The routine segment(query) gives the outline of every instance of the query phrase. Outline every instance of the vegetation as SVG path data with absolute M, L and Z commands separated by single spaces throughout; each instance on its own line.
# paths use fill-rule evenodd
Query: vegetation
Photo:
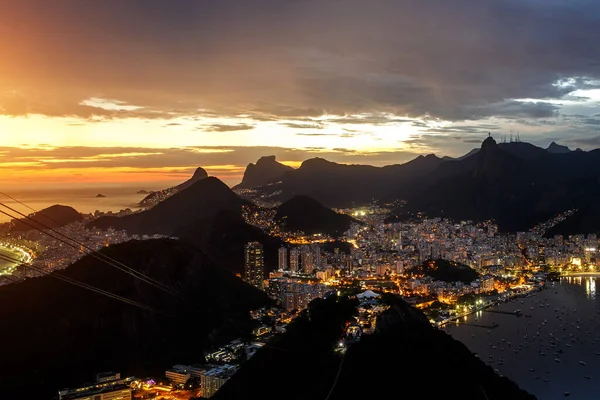
M 447 282 L 461 282 L 468 284 L 479 277 L 479 275 L 475 270 L 464 264 L 437 258 L 436 260 L 428 260 L 412 269 L 411 273 L 414 275 L 422 275 L 431 277 L 435 280 L 439 280 Z

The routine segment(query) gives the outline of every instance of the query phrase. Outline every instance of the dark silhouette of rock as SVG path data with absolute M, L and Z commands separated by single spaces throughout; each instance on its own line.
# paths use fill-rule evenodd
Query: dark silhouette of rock
M 25 218 L 13 219 L 9 228 L 13 231 L 27 231 L 35 229 L 58 228 L 82 220 L 81 214 L 71 207 L 62 205 L 54 205 L 29 215 L 30 220 Z
M 171 235 L 199 221 L 216 215 L 220 211 L 229 210 L 241 213 L 241 207 L 245 202 L 234 193 L 221 181 L 213 176 L 196 181 L 186 188 L 181 190 L 149 209 L 142 212 L 121 217 L 101 217 L 88 225 L 92 228 L 107 229 L 111 227 L 117 229 L 124 229 L 130 233 L 145 234 L 158 234 Z
M 270 304 L 267 296 L 225 270 L 214 266 L 205 256 L 181 241 L 162 239 L 128 242 L 102 249 L 103 253 L 177 291 L 180 296 L 174 296 L 116 269 L 88 255 L 59 273 L 151 307 L 155 312 L 141 309 L 56 279 L 49 275 L 0 287 L 0 301 L 11 306 L 0 308 L 0 317 L 6 329 L 0 329 L 0 340 L 5 344 L 0 362 L 0 384 L 3 399 L 35 399 L 50 398 L 60 389 L 81 384 L 100 371 L 117 370 L 125 376 L 134 374 L 138 376 L 163 375 L 165 368 L 173 364 L 203 362 L 202 354 L 212 346 L 248 334 L 253 327 L 247 311 Z
M 307 234 L 315 234 L 319 233 L 336 237 L 338 237 L 348 230 L 354 219 L 347 215 L 338 213 L 324 206 L 317 201 L 307 196 L 296 196 L 277 207 L 277 212 L 275 218 L 278 222 L 282 223 L 286 230 L 292 232 L 301 231 Z
M 195 171 L 192 177 L 188 180 L 176 186 L 162 190 L 158 191 L 152 192 L 138 203 L 140 207 L 149 208 L 154 206 L 160 202 L 181 191 L 189 187 L 195 183 L 208 177 L 207 173 L 202 167 L 198 167 Z
M 546 150 L 550 153 L 557 154 L 562 154 L 569 153 L 572 151 L 566 146 L 557 144 L 557 143 L 553 141 Z
M 277 162 L 275 156 L 264 156 L 259 159 L 256 164 L 252 163 L 248 164 L 243 177 L 242 182 L 235 188 L 252 188 L 261 186 L 276 182 L 287 172 L 293 170 L 293 168 Z
M 521 389 L 513 382 L 497 374 L 463 345 L 444 332 L 432 327 L 424 315 L 404 302 L 399 296 L 389 295 L 381 296 L 390 307 L 378 317 L 374 334 L 363 336 L 360 341 L 350 344 L 344 355 L 334 351 L 347 323 L 352 322 L 352 310 L 355 306 L 349 300 L 332 296 L 311 302 L 307 311 L 291 323 L 287 331 L 259 350 L 214 396 L 214 400 L 221 400 L 246 398 L 303 400 L 312 399 L 348 400 L 393 398 L 392 393 L 399 393 L 400 398 L 446 398 L 450 387 L 465 400 L 497 400 L 512 399 L 535 400 L 534 396 Z M 299 384 L 290 389 L 290 376 L 301 376 L 310 370 L 310 384 Z

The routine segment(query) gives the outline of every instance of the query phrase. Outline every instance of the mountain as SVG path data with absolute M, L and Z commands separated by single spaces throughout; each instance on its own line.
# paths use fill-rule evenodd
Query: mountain
M 104 248 L 101 252 L 177 291 L 180 297 L 172 295 L 101 262 L 92 256 L 86 256 L 60 273 L 66 276 L 151 307 L 155 312 L 142 309 L 67 283 L 48 275 L 0 287 L 0 303 L 12 305 L 0 308 L 0 317 L 4 326 L 11 329 L 0 329 L 0 339 L 4 344 L 0 361 L 0 385 L 3 398 L 35 399 L 50 398 L 58 390 L 88 381 L 97 372 L 112 370 L 120 371 L 124 376 L 135 374 L 139 376 L 162 375 L 166 367 L 178 363 L 203 362 L 203 352 L 212 346 L 242 336 L 253 328 L 247 311 L 271 304 L 265 294 L 247 284 L 229 272 L 213 265 L 206 256 L 181 241 L 161 239 L 128 242 Z
M 227 210 L 241 212 L 241 207 L 245 202 L 234 193 L 221 181 L 213 176 L 196 181 L 184 189 L 178 191 L 153 207 L 142 212 L 121 217 L 107 216 L 98 219 L 89 224 L 89 228 L 107 229 L 111 227 L 117 229 L 123 229 L 132 234 L 154 234 L 173 235 L 178 231 L 203 219 L 209 218 L 215 215 L 220 211 Z
M 284 225 L 285 229 L 290 232 L 302 231 L 309 235 L 320 233 L 336 237 L 340 236 L 349 229 L 354 219 L 347 215 L 338 213 L 324 206 L 316 200 L 306 196 L 296 196 L 277 207 L 277 211 L 275 216 L 275 220 Z
M 238 274 L 244 274 L 244 247 L 247 242 L 259 241 L 263 246 L 265 261 L 265 269 L 267 273 L 278 268 L 278 250 L 285 242 L 275 237 L 269 236 L 256 227 L 246 223 L 240 214 L 234 211 L 224 210 L 217 213 L 211 217 L 198 221 L 194 224 L 183 227 L 176 231 L 175 235 L 200 249 L 218 266 Z
M 478 148 L 474 148 L 467 153 L 462 156 L 454 158 L 453 157 L 445 156 L 441 158 L 444 160 L 463 160 L 477 153 L 480 149 Z
M 10 230 L 15 231 L 27 231 L 38 228 L 45 229 L 42 225 L 52 228 L 58 228 L 82 220 L 81 214 L 71 207 L 62 205 L 55 205 L 28 215 L 32 219 L 21 218 L 12 220 L 10 226 Z
M 251 205 L 239 197 L 226 185 L 215 177 L 208 177 L 175 194 L 159 203 L 154 207 L 141 212 L 122 217 L 108 216 L 99 218 L 88 224 L 88 228 L 105 230 L 109 228 L 122 229 L 131 234 L 159 234 L 177 237 L 191 244 L 208 255 L 215 265 L 237 273 L 244 273 L 244 247 L 247 242 L 257 241 L 263 244 L 265 253 L 265 267 L 268 272 L 277 268 L 277 250 L 284 242 L 264 233 L 259 229 L 246 223 L 242 217 L 242 207 Z
M 307 311 L 289 325 L 287 331 L 259 350 L 214 396 L 215 400 L 258 398 L 266 400 L 285 398 L 289 400 L 310 399 L 348 400 L 361 399 L 387 399 L 394 392 L 398 398 L 447 398 L 449 390 L 459 394 L 459 399 L 472 400 L 536 399 L 532 395 L 521 389 L 513 382 L 496 374 L 493 369 L 469 351 L 467 347 L 444 332 L 431 326 L 425 316 L 395 295 L 381 296 L 390 308 L 377 317 L 375 332 L 350 345 L 344 353 L 334 351 L 347 323 L 352 322 L 357 305 L 350 300 L 332 295 L 325 299 L 319 299 L 310 303 Z M 291 377 L 305 376 L 309 370 L 309 384 L 294 384 L 290 390 Z
M 563 145 L 559 145 L 555 142 L 553 141 L 546 150 L 550 153 L 557 154 L 561 154 L 570 153 L 571 151 L 568 147 Z
M 315 158 L 304 161 L 299 168 L 285 173 L 281 178 L 280 183 L 258 189 L 262 196 L 283 202 L 288 200 L 298 195 L 308 196 L 318 201 L 327 207 L 340 208 L 350 207 L 369 203 L 375 199 L 400 197 L 408 190 L 411 183 L 422 178 L 446 162 L 432 154 L 425 156 L 420 156 L 404 164 L 377 167 L 365 165 L 351 165 L 334 163 L 322 158 Z
M 280 163 L 276 161 L 276 156 L 263 156 L 255 163 L 250 163 L 245 170 L 242 182 L 235 188 L 252 188 L 261 186 L 276 182 L 287 172 L 293 170 L 293 168 Z
M 162 190 L 149 193 L 144 199 L 140 201 L 139 206 L 145 208 L 149 208 L 154 206 L 160 202 L 173 195 L 191 186 L 195 183 L 208 177 L 207 173 L 204 169 L 199 167 L 195 171 L 192 177 L 188 180 L 176 186 Z M 141 193 L 141 191 L 137 193 Z

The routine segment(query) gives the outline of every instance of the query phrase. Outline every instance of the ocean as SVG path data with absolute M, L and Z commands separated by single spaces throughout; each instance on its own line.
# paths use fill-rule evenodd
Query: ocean
M 529 297 L 520 299 L 468 316 L 458 324 L 449 324 L 444 330 L 463 343 L 489 365 L 518 384 L 522 388 L 537 396 L 541 400 L 564 399 L 566 394 L 571 399 L 587 400 L 600 398 L 600 331 L 598 327 L 600 320 L 600 301 L 595 290 L 600 283 L 600 274 L 575 277 L 564 277 L 558 282 L 547 282 L 547 288 Z M 503 314 L 496 311 L 514 311 L 518 309 L 522 311 L 522 316 Z M 498 327 L 488 328 L 496 323 Z
M 56 204 L 70 206 L 82 213 L 92 213 L 97 210 L 105 212 L 110 211 L 117 211 L 128 208 L 137 209 L 137 204 L 147 195 L 136 193 L 141 190 L 153 191 L 163 189 L 173 185 L 173 183 L 162 185 L 153 185 L 139 186 L 117 186 L 65 188 L 19 191 L 2 190 L 7 194 L 24 203 L 35 210 L 40 210 Z M 0 194 L 0 201 L 25 214 L 31 214 L 32 210 Z M 8 222 L 10 218 L 0 213 L 0 222 Z M 99 193 L 107 197 L 96 197 Z M 3 208 L 4 211 L 9 211 Z

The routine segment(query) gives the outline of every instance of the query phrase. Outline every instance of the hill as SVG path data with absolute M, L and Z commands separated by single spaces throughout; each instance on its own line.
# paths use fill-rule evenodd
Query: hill
M 0 330 L 0 340 L 11 345 L 4 346 L 0 364 L 0 383 L 3 398 L 35 399 L 49 398 L 59 389 L 88 381 L 95 372 L 110 370 L 120 371 L 124 374 L 162 374 L 165 368 L 176 363 L 203 362 L 203 351 L 216 342 L 239 336 L 252 328 L 247 311 L 269 304 L 266 295 L 243 282 L 228 271 L 216 267 L 202 254 L 180 241 L 162 239 L 129 242 L 105 248 L 102 252 L 176 290 L 182 297 L 176 297 L 99 261 L 91 256 L 85 257 L 61 272 L 61 274 L 144 304 L 169 316 L 147 311 L 58 280 L 49 275 L 0 287 L 0 303 L 12 305 L 0 308 L 0 318 L 7 329 Z
M 31 219 L 21 218 L 12 220 L 10 226 L 10 230 L 15 231 L 27 231 L 38 228 L 43 228 L 39 223 L 51 228 L 58 228 L 82 220 L 81 214 L 71 207 L 62 205 L 54 205 L 29 215 Z M 29 226 L 28 224 L 34 225 L 36 227 Z
M 207 172 L 203 168 L 199 167 L 195 171 L 192 177 L 188 180 L 176 186 L 151 193 L 147 195 L 144 199 L 140 201 L 139 206 L 146 208 L 150 208 L 154 206 L 160 202 L 177 193 L 191 186 L 195 183 L 199 181 L 208 177 Z
M 276 220 L 284 225 L 284 229 L 291 232 L 302 231 L 308 234 L 315 234 L 320 233 L 333 236 L 338 237 L 348 230 L 354 219 L 347 215 L 338 213 L 324 206 L 317 201 L 306 196 L 296 196 L 277 207 Z
M 448 282 L 461 282 L 468 284 L 478 278 L 478 273 L 467 265 L 442 259 L 438 259 L 434 260 L 428 260 L 419 265 L 418 265 L 411 270 L 411 275 L 422 275 L 430 277 L 436 280 Z
M 334 351 L 346 323 L 351 321 L 356 305 L 350 299 L 332 297 L 316 300 L 311 303 L 307 312 L 292 323 L 286 332 L 258 351 L 214 396 L 214 400 L 222 400 L 246 398 L 277 399 L 285 398 L 290 400 L 311 399 L 384 399 L 396 392 L 400 398 L 445 398 L 450 390 L 460 393 L 460 398 L 468 400 L 535 399 L 535 397 L 522 390 L 513 382 L 496 374 L 493 369 L 473 355 L 465 346 L 442 331 L 432 327 L 422 313 L 409 306 L 398 296 L 390 296 L 385 300 L 392 306 L 377 318 L 375 334 L 365 336 L 358 342 L 350 345 L 345 354 Z M 306 377 L 309 383 L 303 383 L 296 377 Z
M 460 220 L 486 221 L 495 220 L 503 232 L 525 231 L 536 225 L 570 209 L 591 210 L 595 199 L 600 193 L 600 150 L 588 151 L 572 150 L 554 143 L 546 149 L 522 142 L 497 143 L 491 136 L 483 141 L 480 149 L 474 149 L 460 158 L 439 158 L 434 155 L 420 156 L 410 162 L 381 167 L 339 164 L 320 158 L 306 159 L 298 169 L 284 173 L 278 183 L 256 188 L 252 195 L 273 202 L 284 202 L 298 195 L 308 196 L 330 208 L 344 208 L 366 205 L 377 199 L 385 204 L 402 198 L 407 204 L 392 211 L 394 216 L 408 216 L 422 213 L 431 217 L 437 216 Z M 600 234 L 600 222 L 583 216 L 580 221 L 588 221 L 580 228 Z M 575 225 L 568 230 L 577 230 L 579 226 Z
M 263 156 L 255 163 L 257 164 L 251 163 L 246 167 L 242 181 L 236 188 L 254 188 L 276 182 L 287 172 L 293 170 L 293 168 L 277 162 L 275 156 Z
M 122 217 L 109 216 L 100 218 L 89 224 L 90 228 L 106 229 L 110 227 L 117 229 L 123 229 L 130 233 L 145 234 L 157 234 L 172 235 L 188 226 L 192 225 L 198 221 L 214 216 L 220 211 L 227 210 L 241 212 L 241 206 L 245 202 L 232 192 L 227 185 L 212 176 L 198 181 L 187 188 L 176 193 L 149 209 L 142 212 Z
M 246 223 L 238 212 L 224 210 L 219 212 L 212 217 L 201 220 L 192 225 L 182 228 L 176 232 L 176 236 L 196 246 L 200 249 L 218 266 L 236 273 L 243 274 L 244 268 L 244 247 L 247 242 L 258 241 L 263 245 L 265 261 L 265 269 L 267 273 L 278 268 L 277 253 L 283 243 L 280 239 L 267 235 L 258 228 Z

